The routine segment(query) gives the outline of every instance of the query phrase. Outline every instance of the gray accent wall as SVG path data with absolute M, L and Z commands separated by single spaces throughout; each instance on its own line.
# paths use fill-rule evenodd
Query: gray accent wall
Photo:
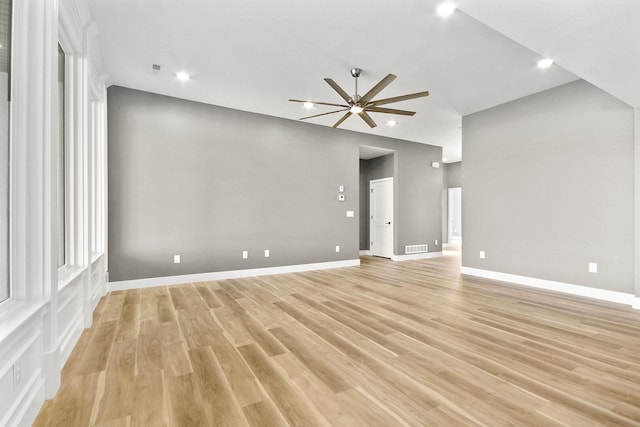
M 446 188 L 462 187 L 462 172 L 461 174 L 462 167 L 462 163 L 461 161 L 455 162 L 443 164 L 444 170 L 444 179 L 446 184 Z
M 394 149 L 397 157 L 396 202 L 396 248 L 441 237 L 441 213 L 440 198 L 442 175 L 428 165 L 441 157 L 441 148 L 245 112 L 118 87 L 108 89 L 109 121 L 109 270 L 112 281 L 357 259 L 359 247 L 359 145 Z M 339 185 L 345 186 L 346 201 L 338 202 Z M 180 254 L 181 264 L 173 264 L 173 256 Z M 346 217 L 346 210 L 356 211 L 353 218 Z M 249 251 L 249 259 L 242 259 L 243 250 Z M 270 258 L 264 258 L 264 249 L 270 249 Z M 340 253 L 335 252 L 335 245 L 340 245 Z
M 395 153 L 367 160 L 361 159 L 360 162 L 360 250 L 370 250 L 370 228 L 369 217 L 370 207 L 369 186 L 371 180 L 393 177 L 395 176 Z
M 584 81 L 577 81 L 465 117 L 463 121 L 463 224 L 464 228 L 462 266 L 629 293 L 633 293 L 634 258 L 633 191 L 633 108 Z M 598 273 L 588 273 L 589 262 L 598 263 Z M 486 259 L 479 259 L 479 251 L 485 251 Z

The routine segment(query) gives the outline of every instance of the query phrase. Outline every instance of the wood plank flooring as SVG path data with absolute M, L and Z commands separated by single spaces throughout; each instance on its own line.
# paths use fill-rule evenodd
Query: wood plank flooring
M 451 255 L 439 259 L 399 262 L 363 256 L 361 267 L 113 292 L 104 297 L 95 311 L 93 326 L 84 332 L 62 373 L 62 384 L 55 398 L 45 403 L 34 426 L 326 426 L 543 426 L 640 425 L 640 311 L 615 304 L 458 275 L 459 257 Z

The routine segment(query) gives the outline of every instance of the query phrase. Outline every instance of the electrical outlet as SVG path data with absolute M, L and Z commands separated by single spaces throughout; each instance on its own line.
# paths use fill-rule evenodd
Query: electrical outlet
M 338 245 L 336 245 L 335 250 L 336 253 L 340 252 L 340 246 Z
M 588 264 L 588 272 L 593 273 L 597 273 L 598 271 L 598 264 L 596 263 L 591 262 L 589 263 Z
M 248 259 L 248 251 L 243 251 L 242 254 L 242 258 L 244 259 Z
M 264 257 L 266 258 L 270 257 L 270 250 L 266 249 L 264 251 Z
M 480 251 L 479 254 L 480 259 L 485 259 L 486 257 L 485 251 Z
M 181 255 L 174 255 L 174 263 L 177 264 L 181 263 Z

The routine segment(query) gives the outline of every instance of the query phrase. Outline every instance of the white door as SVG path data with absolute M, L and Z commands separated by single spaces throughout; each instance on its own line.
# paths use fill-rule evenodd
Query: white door
M 372 255 L 390 258 L 393 254 L 393 178 L 386 178 L 370 181 L 370 252 Z

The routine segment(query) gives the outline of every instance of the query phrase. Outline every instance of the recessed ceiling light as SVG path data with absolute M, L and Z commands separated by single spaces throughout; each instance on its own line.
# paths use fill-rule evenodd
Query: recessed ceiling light
M 437 8 L 437 12 L 439 16 L 445 17 L 450 15 L 456 10 L 456 6 L 453 3 L 449 2 L 444 2 L 446 3 L 441 3 Z
M 187 81 L 190 79 L 190 75 L 188 73 L 184 72 L 178 72 L 176 75 L 177 78 L 182 81 Z
M 391 127 L 396 126 L 397 122 L 394 120 L 388 120 L 387 123 L 387 125 Z
M 311 102 L 304 102 L 303 104 L 304 108 L 309 109 L 313 108 L 314 106 L 315 105 Z
M 537 62 L 537 66 L 540 68 L 544 69 L 545 68 L 549 68 L 555 62 L 551 59 L 546 58 Z
M 354 114 L 359 114 L 363 112 L 364 110 L 361 106 L 353 105 L 350 109 L 349 111 Z

